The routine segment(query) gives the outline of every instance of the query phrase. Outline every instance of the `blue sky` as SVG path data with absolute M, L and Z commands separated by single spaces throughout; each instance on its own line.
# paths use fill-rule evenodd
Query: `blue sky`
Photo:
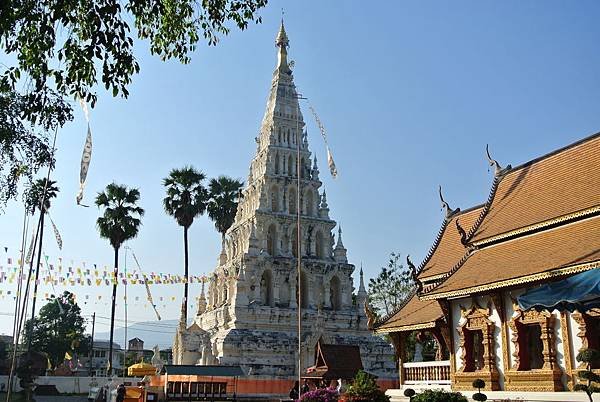
M 324 144 L 305 104 L 303 113 L 308 123 L 310 147 L 319 159 L 332 217 L 342 224 L 350 261 L 358 266 L 362 263 L 367 277 L 375 276 L 392 251 L 411 255 L 417 263 L 426 254 L 443 219 L 436 190 L 440 183 L 451 206 L 464 208 L 486 201 L 492 178 L 485 156 L 486 143 L 500 164 L 520 164 L 600 130 L 600 46 L 600 3 L 592 1 L 511 1 L 419 2 L 307 1 L 272 1 L 262 13 L 263 23 L 225 37 L 217 47 L 199 46 L 188 66 L 150 56 L 145 43 L 136 44 L 141 70 L 132 83 L 129 100 L 116 99 L 101 91 L 97 107 L 91 111 L 94 151 L 84 200 L 91 204 L 95 193 L 112 181 L 140 188 L 145 215 L 139 237 L 129 243 L 146 271 L 181 273 L 183 263 L 182 232 L 173 219 L 165 215 L 160 202 L 165 194 L 160 181 L 172 168 L 191 164 L 211 177 L 221 174 L 246 179 L 276 60 L 275 40 L 283 6 L 296 84 L 318 112 L 326 128 L 340 174 L 336 181 L 326 174 Z M 75 206 L 81 152 L 85 137 L 84 115 L 76 108 L 76 119 L 59 132 L 57 168 L 53 175 L 62 190 L 51 211 L 65 245 L 61 253 L 49 234 L 44 252 L 55 259 L 110 266 L 113 251 L 94 229 L 99 210 Z M 191 273 L 207 273 L 215 267 L 221 241 L 208 218 L 201 217 L 190 231 Z M 20 247 L 21 204 L 12 201 L 0 217 L 0 243 L 15 258 Z M 108 288 L 77 288 L 79 296 L 104 294 L 103 303 L 82 303 L 86 316 L 94 310 L 109 316 Z M 130 320 L 153 319 L 151 311 L 133 297 L 143 298 L 143 288 L 130 289 Z M 154 286 L 155 298 L 182 294 L 178 285 Z M 178 318 L 179 302 L 169 302 L 160 310 L 166 318 Z M 10 331 L 9 316 L 0 316 L 0 334 Z M 10 298 L 4 298 L 0 312 L 11 312 Z M 15 285 L 0 284 L 4 291 Z M 107 331 L 107 321 L 97 330 Z

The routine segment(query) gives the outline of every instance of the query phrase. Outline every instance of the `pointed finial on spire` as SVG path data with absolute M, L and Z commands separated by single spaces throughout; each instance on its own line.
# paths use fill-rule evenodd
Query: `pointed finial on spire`
M 289 68 L 287 60 L 287 49 L 289 46 L 289 41 L 287 36 L 282 18 L 280 29 L 277 36 L 276 41 L 276 45 L 279 49 L 278 56 L 278 63 L 277 67 L 280 71 L 285 72 L 289 72 Z
M 338 236 L 337 247 L 343 247 L 342 236 L 342 230 L 341 225 L 339 225 L 338 230 Z
M 185 330 L 187 327 L 187 319 L 185 302 L 185 298 L 182 302 L 181 307 L 180 319 L 179 324 L 179 329 L 181 330 Z
M 320 208 L 325 209 L 323 208 L 328 208 L 326 192 L 325 188 L 323 191 L 323 193 L 321 199 L 321 204 Z
M 360 273 L 360 278 L 359 289 L 358 293 L 361 294 L 366 294 L 366 289 L 364 283 L 364 279 L 362 262 L 361 260 Z

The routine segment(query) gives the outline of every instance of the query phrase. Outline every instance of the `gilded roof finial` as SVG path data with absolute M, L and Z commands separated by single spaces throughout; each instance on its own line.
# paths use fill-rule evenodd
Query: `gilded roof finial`
M 284 27 L 283 16 L 280 27 L 276 40 L 276 45 L 279 49 L 278 56 L 278 64 L 277 68 L 284 72 L 289 72 L 289 68 L 287 60 L 287 49 L 289 46 L 289 41 Z

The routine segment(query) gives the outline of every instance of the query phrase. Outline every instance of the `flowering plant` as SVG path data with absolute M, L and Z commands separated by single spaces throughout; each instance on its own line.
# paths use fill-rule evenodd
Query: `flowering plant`
M 306 393 L 301 396 L 300 402 L 337 402 L 339 394 L 336 389 L 332 388 L 324 388 L 322 389 L 317 389 Z

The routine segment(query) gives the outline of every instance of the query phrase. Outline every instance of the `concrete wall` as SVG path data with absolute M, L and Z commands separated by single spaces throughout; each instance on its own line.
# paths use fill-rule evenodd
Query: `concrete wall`
M 97 382 L 98 386 L 103 386 L 109 381 L 109 377 L 72 377 L 50 376 L 43 376 L 37 378 L 35 382 L 38 385 L 55 385 L 59 392 L 64 393 L 71 393 L 86 394 L 89 392 L 91 380 L 93 379 Z M 115 379 L 118 383 L 123 382 L 130 382 L 134 384 L 142 380 L 141 378 L 127 377 L 123 378 L 119 377 Z M 4 388 L 7 389 L 8 380 L 8 376 L 0 376 L 0 389 L 4 384 Z M 17 391 L 21 391 L 18 378 L 15 378 L 14 384 L 16 383 L 13 390 Z

